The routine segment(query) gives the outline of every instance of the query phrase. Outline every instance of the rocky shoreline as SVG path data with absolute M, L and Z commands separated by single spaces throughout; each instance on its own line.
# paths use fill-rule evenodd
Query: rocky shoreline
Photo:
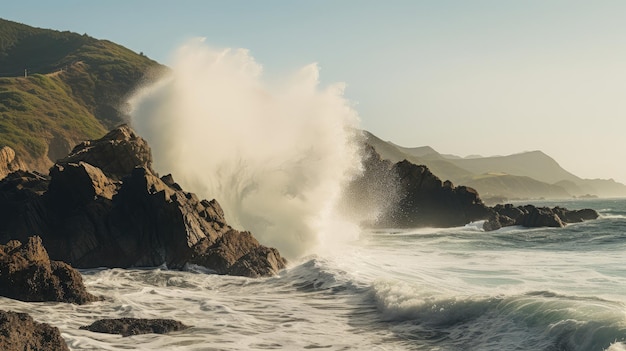
M 0 182 L 0 211 L 7 219 L 0 222 L 0 243 L 15 239 L 23 241 L 34 233 L 40 236 L 52 259 L 68 263 L 77 268 L 110 267 L 153 267 L 165 264 L 170 269 L 181 269 L 187 264 L 197 264 L 217 273 L 256 277 L 276 274 L 287 263 L 277 250 L 263 246 L 250 233 L 237 231 L 228 224 L 217 200 L 201 200 L 194 194 L 183 190 L 170 175 L 159 177 L 151 168 L 152 158 L 149 146 L 127 126 L 123 124 L 100 139 L 81 143 L 65 158 L 58 161 L 46 175 L 21 170 L 11 173 Z
M 66 157 L 53 165 L 48 175 L 26 171 L 9 148 L 0 150 L 0 211 L 3 215 L 0 228 L 0 252 L 0 296 L 30 302 L 58 302 L 82 304 L 101 300 L 86 291 L 80 273 L 73 268 L 116 267 L 122 268 L 167 266 L 172 269 L 181 269 L 190 264 L 199 265 L 214 273 L 254 277 L 271 276 L 286 267 L 286 261 L 276 249 L 261 245 L 251 233 L 238 231 L 227 224 L 224 212 L 216 200 L 203 200 L 179 186 L 171 175 L 161 177 L 151 168 L 152 158 L 150 146 L 129 127 L 123 124 L 100 139 L 81 143 Z M 35 322 L 29 315 L 0 311 L 0 350 L 69 350 L 56 327 Z M 98 321 L 85 329 L 101 332 L 118 333 L 125 336 L 146 333 L 165 333 L 188 328 L 179 322 L 170 320 L 123 319 Z
M 103 300 L 87 292 L 79 272 L 66 263 L 50 260 L 40 237 L 30 237 L 24 244 L 14 239 L 5 245 L 0 245 L 0 296 L 27 302 L 56 302 L 78 304 L 80 305 Z M 38 350 L 44 351 L 55 350 L 69 350 L 58 329 L 45 323 L 38 323 L 27 314 L 0 310 L 0 350 L 7 351 Z M 149 319 L 124 318 L 120 319 L 104 319 L 80 328 L 94 332 L 116 334 L 127 336 L 150 333 L 163 334 L 190 328 L 178 321 L 166 319 Z
M 286 266 L 286 261 L 275 248 L 263 246 L 250 232 L 238 231 L 227 224 L 224 212 L 217 201 L 200 199 L 194 194 L 183 190 L 171 175 L 160 177 L 151 167 L 152 157 L 149 145 L 129 127 L 123 124 L 100 139 L 80 143 L 70 154 L 53 165 L 48 175 L 25 171 L 10 149 L 1 149 L 0 170 L 6 175 L 0 182 L 0 212 L 4 214 L 0 226 L 0 255 L 0 296 L 31 302 L 49 301 L 82 304 L 102 300 L 86 291 L 80 273 L 73 268 L 114 267 L 124 268 L 166 266 L 173 269 L 181 269 L 190 264 L 201 266 L 214 273 L 252 277 L 272 276 Z M 381 158 L 371 146 L 364 161 L 364 173 L 347 187 L 346 194 L 350 201 L 367 207 L 375 205 L 383 209 L 375 219 L 366 225 L 382 227 L 453 227 L 484 219 L 483 230 L 490 231 L 513 225 L 532 227 L 555 227 L 597 218 L 599 213 L 591 209 L 569 210 L 559 207 L 554 208 L 506 205 L 486 206 L 474 189 L 442 181 L 426 167 L 403 161 L 394 164 Z M 56 327 L 36 322 L 26 314 L 0 311 L 0 350 L 69 350 Z M 165 333 L 189 328 L 180 322 L 171 320 L 123 318 L 97 321 L 80 329 L 131 336 L 143 333 Z

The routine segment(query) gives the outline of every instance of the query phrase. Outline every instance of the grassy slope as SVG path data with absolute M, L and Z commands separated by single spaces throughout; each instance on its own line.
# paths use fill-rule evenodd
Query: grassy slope
M 86 35 L 36 28 L 0 19 L 0 146 L 8 145 L 15 149 L 18 155 L 31 167 L 43 170 L 53 161 L 65 155 L 78 141 L 99 137 L 112 127 L 125 121 L 123 101 L 149 72 L 163 70 L 162 66 L 144 56 L 108 41 L 95 39 Z M 28 70 L 28 77 L 24 77 L 24 69 Z
M 87 108 L 78 103 L 72 98 L 70 87 L 58 76 L 48 76 L 38 74 L 25 78 L 0 78 L 0 145 L 7 145 L 13 148 L 26 161 L 30 163 L 38 163 L 38 159 L 49 156 L 49 142 L 56 138 L 60 140 L 74 141 L 98 137 L 106 131 L 102 124 L 90 114 Z

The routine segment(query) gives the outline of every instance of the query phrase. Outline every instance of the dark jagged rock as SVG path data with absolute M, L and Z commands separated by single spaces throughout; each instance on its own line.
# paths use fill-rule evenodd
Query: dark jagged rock
M 599 215 L 596 211 L 592 209 L 570 210 L 559 207 L 550 208 L 546 207 L 537 207 L 532 205 L 528 205 L 515 207 L 510 203 L 505 205 L 497 205 L 492 208 L 492 213 L 488 219 L 483 225 L 484 231 L 490 231 L 499 229 L 503 227 L 516 225 L 528 227 L 562 227 L 568 223 L 575 223 L 587 220 L 597 219 Z
M 557 206 L 551 210 L 561 218 L 563 222 L 568 223 L 577 223 L 589 220 L 597 219 L 599 216 L 598 212 L 592 209 L 569 210 L 565 208 L 562 208 Z
M 523 218 L 521 225 L 527 227 L 531 228 L 536 227 L 564 227 L 564 223 L 552 210 L 548 208 L 536 207 L 533 206 L 528 208 L 528 212 Z
M 3 146 L 5 147 L 0 148 L 0 179 L 4 178 L 9 174 L 16 171 L 26 169 L 24 165 L 19 158 L 17 158 L 14 150 L 7 146 Z
M 448 227 L 464 225 L 472 221 L 485 218 L 488 214 L 488 210 L 474 189 L 463 186 L 454 187 L 450 181 L 445 186 L 440 179 L 430 172 L 426 166 L 415 165 L 405 160 L 395 164 L 391 169 L 399 176 L 401 193 L 405 195 L 399 202 L 395 210 L 391 215 L 394 221 L 402 223 L 406 226 L 419 226 Z
M 149 146 L 127 126 L 121 126 L 99 140 L 85 142 L 76 147 L 71 155 L 52 166 L 49 178 L 26 172 L 14 172 L 0 182 L 0 211 L 9 215 L 0 224 L 0 243 L 13 239 L 24 240 L 33 233 L 40 234 L 51 258 L 67 262 L 78 268 L 108 267 L 158 266 L 164 264 L 171 268 L 182 268 L 194 257 L 200 256 L 199 247 L 210 248 L 226 233 L 235 232 L 226 222 L 223 211 L 217 201 L 199 200 L 195 194 L 184 191 L 169 174 L 160 179 L 151 168 L 151 156 Z M 268 250 L 256 241 L 246 241 L 249 234 L 241 233 L 237 237 L 245 241 L 238 244 L 237 261 L 244 259 L 252 269 L 231 270 L 220 267 L 206 267 L 221 273 L 253 276 L 274 274 L 285 266 L 284 261 L 275 250 Z M 237 266 L 247 267 L 241 260 Z
M 97 321 L 88 326 L 83 326 L 79 329 L 88 330 L 94 332 L 112 334 L 119 334 L 125 337 L 144 334 L 166 334 L 171 332 L 184 330 L 190 327 L 178 321 L 166 319 L 148 319 L 126 318 L 122 318 L 118 319 L 105 319 Z
M 35 322 L 28 314 L 3 311 L 0 311 L 0 350 L 7 351 L 69 351 L 67 344 L 63 339 L 58 329 L 47 324 Z
M 405 160 L 392 165 L 389 161 L 382 160 L 373 147 L 369 146 L 365 148 L 367 156 L 362 176 L 353 181 L 349 188 L 350 206 L 362 204 L 372 204 L 369 206 L 379 206 L 383 209 L 373 225 L 387 227 L 450 227 L 464 225 L 472 221 L 487 218 L 489 210 L 482 202 L 478 194 L 474 189 L 463 186 L 456 187 L 449 181 L 443 182 L 437 177 L 425 166 L 416 165 Z
M 42 200 L 42 195 L 48 190 L 49 179 L 36 173 L 23 171 L 20 170 L 12 173 L 0 181 L 0 243 L 5 243 L 12 239 L 25 240 L 32 234 L 47 230 L 48 224 L 48 213 L 45 205 Z M 15 233 L 24 234 L 19 236 L 14 236 Z
M 100 139 L 82 142 L 74 148 L 68 156 L 58 161 L 57 164 L 64 165 L 68 163 L 78 163 L 82 161 L 100 169 L 105 175 L 115 180 L 119 180 L 130 173 L 137 166 L 141 166 L 151 170 L 152 158 L 150 148 L 145 140 L 137 136 L 133 130 L 127 125 L 123 125 L 113 130 Z
M 212 245 L 208 246 L 209 240 L 203 240 L 193 248 L 197 251 L 190 263 L 196 264 L 211 268 L 219 274 L 224 274 L 254 277 L 266 276 L 273 274 L 271 267 L 280 267 L 285 266 L 286 262 L 280 255 L 276 249 L 261 246 L 251 233 L 232 230 L 223 235 Z
M 81 275 L 69 265 L 59 261 L 51 261 L 39 237 L 30 237 L 25 245 L 15 240 L 9 242 L 5 245 L 0 245 L 0 296 L 3 296 L 23 301 L 35 302 L 52 301 L 82 304 L 98 300 L 95 296 L 88 293 L 83 284 Z

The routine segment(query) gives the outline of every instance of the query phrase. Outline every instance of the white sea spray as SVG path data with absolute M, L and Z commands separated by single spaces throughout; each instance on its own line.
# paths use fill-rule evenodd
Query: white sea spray
M 276 247 L 290 259 L 336 247 L 340 242 L 354 239 L 358 234 L 358 227 L 338 216 L 335 207 L 343 185 L 360 170 L 358 138 L 359 118 L 352 106 L 343 96 L 344 84 L 339 83 L 320 88 L 318 65 L 308 65 L 278 83 L 271 84 L 262 78 L 262 67 L 245 49 L 212 49 L 201 40 L 192 40 L 178 50 L 173 61 L 171 72 L 157 83 L 139 90 L 131 100 L 133 127 L 152 145 L 156 171 L 171 174 L 185 188 L 207 198 L 216 198 L 225 210 L 227 221 L 239 229 L 250 230 L 264 244 Z

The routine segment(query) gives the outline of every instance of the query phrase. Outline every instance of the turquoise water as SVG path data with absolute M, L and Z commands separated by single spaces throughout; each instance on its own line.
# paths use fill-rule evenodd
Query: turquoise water
M 31 304 L 0 298 L 2 309 L 28 312 L 37 320 L 57 325 L 72 350 L 302 350 L 306 349 L 347 350 L 626 350 L 626 206 L 626 199 L 573 201 L 543 204 L 577 208 L 590 207 L 599 210 L 603 218 L 558 229 L 548 228 L 527 229 L 514 227 L 486 233 L 481 230 L 481 223 L 473 223 L 462 228 L 364 231 L 359 239 L 328 253 L 304 258 L 276 277 L 258 280 L 204 274 L 192 266 L 186 272 L 170 271 L 164 268 L 141 270 L 91 270 L 82 272 L 88 289 L 93 293 L 105 296 L 105 301 L 83 306 L 52 303 Z M 144 335 L 125 338 L 79 330 L 79 326 L 89 324 L 95 319 L 116 317 L 174 318 L 194 327 L 168 335 Z

